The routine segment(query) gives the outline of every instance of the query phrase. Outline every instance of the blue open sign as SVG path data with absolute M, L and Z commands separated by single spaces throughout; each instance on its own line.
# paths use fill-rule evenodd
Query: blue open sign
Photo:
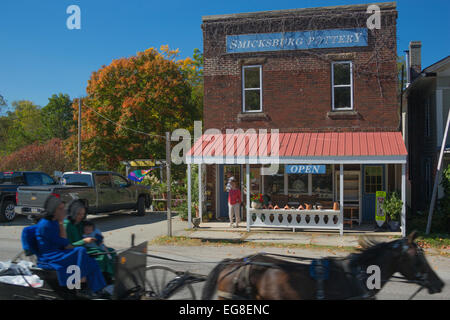
M 286 173 L 289 174 L 325 174 L 326 172 L 326 166 L 324 165 L 286 165 Z

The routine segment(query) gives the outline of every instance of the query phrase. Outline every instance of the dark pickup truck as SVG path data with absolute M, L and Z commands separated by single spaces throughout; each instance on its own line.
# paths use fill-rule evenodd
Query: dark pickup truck
M 8 222 L 13 221 L 16 215 L 14 208 L 16 204 L 16 192 L 19 186 L 37 186 L 42 185 L 49 186 L 58 184 L 55 180 L 45 173 L 41 172 L 16 171 L 14 172 L 0 172 L 0 222 Z
M 136 215 L 145 215 L 146 208 L 150 207 L 152 200 L 150 188 L 143 186 L 133 184 L 124 177 L 117 173 L 105 171 L 78 171 L 74 172 L 67 172 L 63 174 L 59 185 L 54 185 L 30 187 L 19 187 L 17 190 L 17 203 L 15 209 L 15 213 L 29 216 L 29 217 L 40 216 L 43 210 L 44 204 L 49 195 L 54 195 L 58 197 L 68 205 L 74 201 L 80 201 L 84 206 L 89 214 L 107 213 L 125 210 L 137 210 Z

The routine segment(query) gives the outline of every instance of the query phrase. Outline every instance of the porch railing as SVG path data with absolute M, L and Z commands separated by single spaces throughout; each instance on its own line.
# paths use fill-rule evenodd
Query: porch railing
M 250 215 L 250 227 L 266 227 L 287 228 L 295 230 L 296 229 L 330 229 L 339 230 L 342 235 L 343 229 L 343 220 L 340 210 L 288 210 L 282 209 L 278 210 L 264 209 L 255 209 L 251 208 L 249 211 Z

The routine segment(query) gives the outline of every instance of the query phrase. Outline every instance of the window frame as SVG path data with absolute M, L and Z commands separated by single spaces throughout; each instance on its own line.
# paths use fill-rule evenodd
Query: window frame
M 123 188 L 129 185 L 129 184 L 128 180 L 124 177 L 118 174 L 112 174 L 111 177 L 111 183 L 114 189 L 115 188 Z M 117 177 L 125 182 L 125 185 L 116 185 L 114 181 L 114 178 Z
M 353 62 L 351 61 L 334 61 L 331 65 L 331 78 L 332 100 L 332 111 L 345 111 L 354 110 L 354 99 L 353 94 L 354 96 L 353 83 Z M 335 85 L 334 82 L 334 66 L 337 64 L 350 64 L 350 84 L 348 85 Z M 349 108 L 336 108 L 335 105 L 335 88 L 340 88 L 338 87 L 345 88 L 350 87 L 350 101 L 351 107 Z
M 262 112 L 263 110 L 262 88 L 262 65 L 245 65 L 243 66 L 242 67 L 242 72 L 241 77 L 242 75 L 242 113 L 255 113 Z M 245 99 L 245 91 L 249 91 L 247 90 L 252 90 L 254 91 L 259 90 L 260 94 L 260 106 L 259 110 L 246 110 Z M 249 69 L 247 68 L 259 68 L 259 88 L 245 88 L 245 69 Z

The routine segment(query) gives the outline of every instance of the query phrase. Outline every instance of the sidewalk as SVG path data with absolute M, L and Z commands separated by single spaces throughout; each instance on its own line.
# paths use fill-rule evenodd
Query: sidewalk
M 348 247 L 358 247 L 358 239 L 362 236 L 368 236 L 382 242 L 390 241 L 401 236 L 401 232 L 374 232 L 372 228 L 366 228 L 362 227 L 357 230 L 344 229 L 344 236 L 340 236 L 338 232 L 330 231 L 308 230 L 303 231 L 297 230 L 294 232 L 288 229 L 266 228 L 252 228 L 250 232 L 247 232 L 245 223 L 241 223 L 239 228 L 230 228 L 229 223 L 225 222 L 202 222 L 199 228 L 180 231 L 176 235 L 196 239 L 200 239 L 215 242 L 223 241 L 239 243 L 251 242 L 258 243 L 286 244 L 287 245 L 293 244 L 327 246 Z

